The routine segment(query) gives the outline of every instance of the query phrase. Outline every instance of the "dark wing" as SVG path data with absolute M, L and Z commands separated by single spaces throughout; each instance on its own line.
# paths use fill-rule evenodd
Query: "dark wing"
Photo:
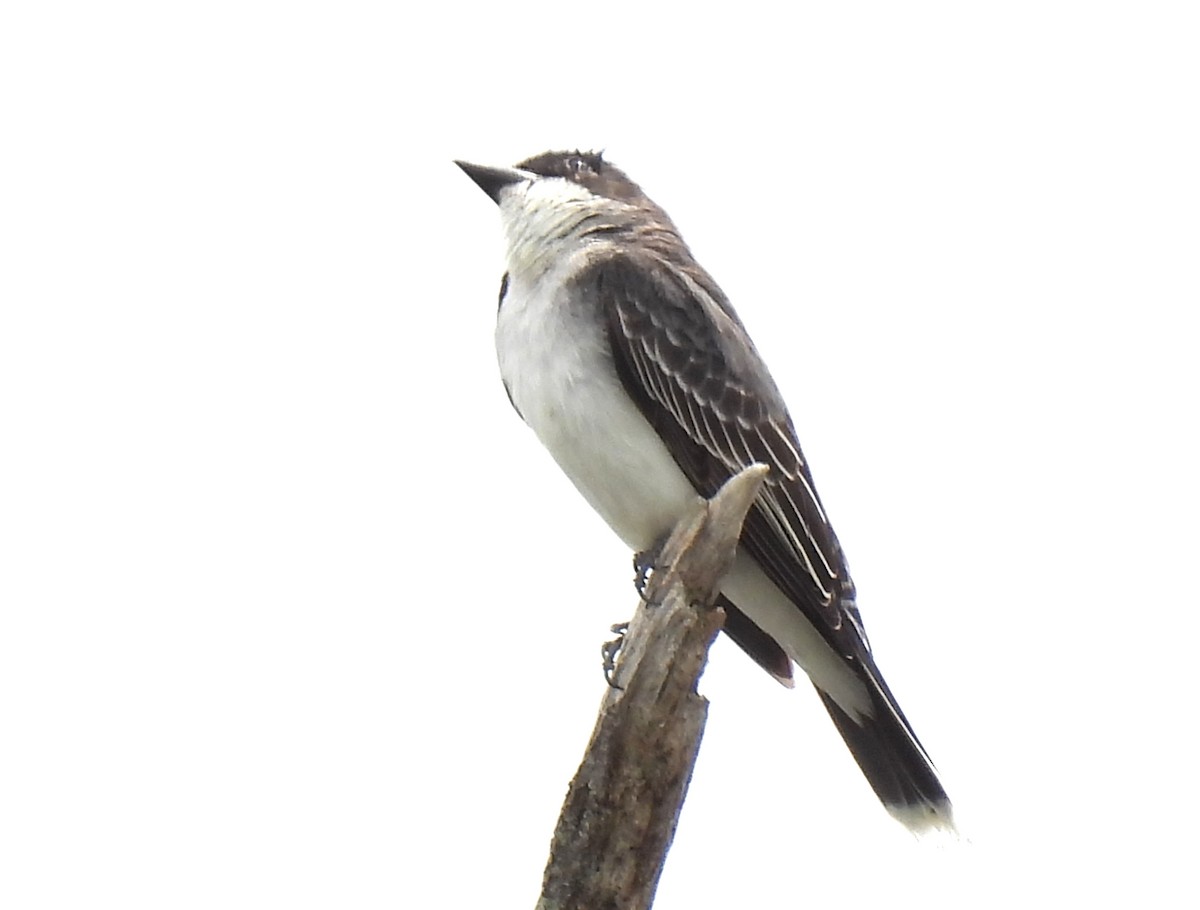
M 774 583 L 793 601 L 836 650 L 848 657 L 863 657 L 868 647 L 854 601 L 854 588 L 839 544 L 818 497 L 782 397 L 731 306 L 709 276 L 695 264 L 668 268 L 651 253 L 619 253 L 590 265 L 578 279 L 578 289 L 604 313 L 617 373 L 627 391 L 665 442 L 676 461 L 702 496 L 711 496 L 732 474 L 757 461 L 771 468 L 761 494 L 745 523 L 741 543 Z

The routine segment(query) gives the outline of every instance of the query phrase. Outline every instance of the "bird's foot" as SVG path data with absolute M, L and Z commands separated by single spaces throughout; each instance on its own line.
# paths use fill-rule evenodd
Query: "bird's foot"
M 615 689 L 622 689 L 615 681 L 616 658 L 624 642 L 625 635 L 628 629 L 629 623 L 628 621 L 615 624 L 611 627 L 611 631 L 617 634 L 617 638 L 603 643 L 601 650 L 603 661 L 603 669 L 604 677 L 609 686 Z
M 633 557 L 633 564 L 635 572 L 634 582 L 635 588 L 640 598 L 649 605 L 655 605 L 646 596 L 652 574 L 664 567 L 659 567 L 657 563 L 661 555 L 665 541 L 660 541 L 648 549 L 635 553 Z

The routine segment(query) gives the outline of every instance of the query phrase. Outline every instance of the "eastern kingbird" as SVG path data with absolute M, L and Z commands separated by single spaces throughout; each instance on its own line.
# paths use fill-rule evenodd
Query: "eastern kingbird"
M 730 476 L 756 461 L 770 466 L 768 477 L 746 520 L 734 565 L 721 587 L 720 603 L 727 613 L 725 632 L 779 682 L 791 687 L 793 661 L 806 672 L 866 778 L 889 812 L 912 831 L 953 828 L 951 804 L 925 751 L 882 677 L 870 650 L 844 555 L 816 491 L 783 398 L 729 301 L 706 271 L 698 265 L 673 223 L 624 173 L 595 153 L 545 152 L 508 169 L 456 162 L 498 205 L 507 243 L 507 270 L 501 282 L 496 342 L 501 375 L 512 404 L 585 498 L 626 544 L 638 552 L 652 551 L 698 500 L 713 495 Z

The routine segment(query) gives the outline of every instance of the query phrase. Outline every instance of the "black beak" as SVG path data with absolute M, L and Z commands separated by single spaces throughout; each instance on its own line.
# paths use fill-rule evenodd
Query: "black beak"
M 454 161 L 490 198 L 498 204 L 500 200 L 500 193 L 507 186 L 529 179 L 530 175 L 522 171 L 510 168 L 498 168 L 469 163 L 459 160 Z

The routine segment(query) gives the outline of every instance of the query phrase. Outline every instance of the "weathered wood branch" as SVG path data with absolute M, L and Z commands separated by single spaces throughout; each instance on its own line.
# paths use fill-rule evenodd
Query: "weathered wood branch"
M 552 842 L 538 910 L 639 910 L 650 906 L 674 834 L 703 733 L 708 702 L 695 691 L 712 642 L 724 622 L 723 610 L 711 608 L 721 581 L 731 565 L 744 519 L 768 471 L 756 464 L 733 477 L 710 501 L 698 500 L 696 512 L 678 523 L 658 558 L 647 591 L 625 635 L 614 674 L 617 687 L 608 690 L 582 764 L 570 786 Z

